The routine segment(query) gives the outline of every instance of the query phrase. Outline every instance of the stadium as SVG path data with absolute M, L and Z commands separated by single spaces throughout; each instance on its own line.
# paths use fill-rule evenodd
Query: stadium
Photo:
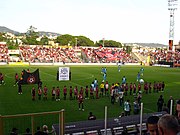
M 179 51 L 171 52 L 167 51 L 155 52 L 150 51 L 146 53 L 142 52 L 134 52 L 134 54 L 139 57 L 133 57 L 121 48 L 99 47 L 94 48 L 84 47 L 69 47 L 65 48 L 44 46 L 20 46 L 19 50 L 14 50 L 22 55 L 18 55 L 20 61 L 16 61 L 9 59 L 10 55 L 8 55 L 8 49 L 6 45 L 1 44 L 1 52 L 5 52 L 1 57 L 1 65 L 0 70 L 3 75 L 3 83 L 1 83 L 1 107 L 0 111 L 2 116 L 1 120 L 3 132 L 6 134 L 10 132 L 13 127 L 17 128 L 19 133 L 23 133 L 28 126 L 34 133 L 37 126 L 48 125 L 50 131 L 53 124 L 56 129 L 60 129 L 56 125 L 60 122 L 58 117 L 63 109 L 63 115 L 65 126 L 65 134 L 73 134 L 74 131 L 84 135 L 85 131 L 92 133 L 89 131 L 84 129 L 91 126 L 88 124 L 87 119 L 89 112 L 93 112 L 95 114 L 100 125 L 104 125 L 103 121 L 105 114 L 105 105 L 107 108 L 107 118 L 111 121 L 118 118 L 124 110 L 123 106 L 120 106 L 118 97 L 112 104 L 111 95 L 111 87 L 113 83 L 122 86 L 122 79 L 125 75 L 126 79 L 127 90 L 121 88 L 124 93 L 124 101 L 129 99 L 132 109 L 129 117 L 127 116 L 131 124 L 128 124 L 124 126 L 132 125 L 134 120 L 135 124 L 139 123 L 139 118 L 134 118 L 133 108 L 133 104 L 138 95 L 138 91 L 130 95 L 130 82 L 138 86 L 139 81 L 137 81 L 137 73 L 143 68 L 143 75 L 139 75 L 142 81 L 141 86 L 142 97 L 141 101 L 144 105 L 143 109 L 143 113 L 148 116 L 158 112 L 157 107 L 157 101 L 160 95 L 163 95 L 164 101 L 166 105 L 171 95 L 175 101 L 179 99 L 179 81 L 180 69 L 174 66 L 180 59 Z M 38 99 L 38 84 L 33 84 L 34 82 L 27 83 L 22 85 L 22 94 L 19 94 L 18 90 L 18 86 L 15 82 L 15 74 L 17 73 L 20 79 L 22 70 L 24 70 L 33 73 L 39 68 L 39 78 L 42 82 L 42 91 L 46 85 L 48 90 L 47 95 L 47 100 L 43 100 L 43 95 L 41 100 Z M 84 111 L 78 109 L 78 100 L 74 98 L 74 89 L 77 85 L 78 90 L 83 89 L 84 97 Z M 95 79 L 98 79 L 99 92 L 97 97 L 95 89 L 94 93 L 94 98 L 90 98 L 90 88 Z M 71 72 L 71 80 L 68 72 L 68 79 L 58 80 L 59 74 L 61 68 L 68 68 L 68 71 Z M 52 100 L 51 92 L 53 88 L 60 87 L 60 101 Z M 109 85 L 108 91 L 108 95 L 103 94 L 101 95 L 100 87 L 101 83 L 107 81 Z M 163 81 L 165 84 L 164 90 L 161 89 L 155 92 L 153 86 L 156 81 L 161 86 Z M 67 130 L 71 123 L 79 125 L 79 130 Z M 35 100 L 32 100 L 32 94 L 31 92 L 33 87 L 36 89 Z M 67 97 L 65 100 L 63 90 L 65 85 L 67 88 Z M 104 128 L 100 126 L 97 130 L 90 128 L 94 134 Z M 102 68 L 106 68 L 107 77 L 105 79 L 102 72 Z M 50 57 L 52 52 L 54 56 L 61 54 L 61 59 L 52 59 L 59 57 Z M 85 99 L 85 94 L 86 86 L 88 86 L 89 95 Z M 149 89 L 147 93 L 144 85 L 146 82 L 149 86 Z M 71 100 L 70 96 L 70 85 L 73 89 Z M 143 63 L 137 58 L 141 57 L 145 58 Z M 107 127 L 110 129 L 116 128 L 120 125 L 115 124 L 114 127 Z M 79 57 L 79 52 L 85 57 Z M 162 65 L 161 59 L 166 59 Z M 88 58 L 89 62 L 85 64 L 85 62 Z M 134 128 L 132 133 L 137 132 Z M 122 129 L 116 133 L 122 132 Z M 120 64 L 120 72 L 118 69 Z M 32 125 L 32 119 L 33 121 L 33 128 Z M 46 53 L 48 55 L 42 55 Z M 150 89 L 150 83 L 152 84 Z
M 178 6 L 178 0 L 168 0 L 168 6 L 169 14 L 163 9 L 168 7 L 161 1 L 134 1 L 130 0 L 124 1 L 109 1 L 92 0 L 80 1 L 63 0 L 43 1 L 38 0 L 25 1 L 18 0 L 14 1 L 1 1 L 0 5 L 1 22 L 4 26 L 0 26 L 0 135 L 111 135 L 152 135 L 156 134 L 165 135 L 179 135 L 180 131 L 180 96 L 179 92 L 180 80 L 180 43 L 178 35 L 180 35 L 179 18 L 175 18 L 175 13 Z M 22 30 L 29 25 L 30 25 L 26 32 L 20 32 L 10 29 L 5 26 L 11 27 L 14 29 Z M 170 23 L 169 33 L 165 30 Z M 32 24 L 37 26 L 41 30 L 37 30 Z M 60 34 L 55 32 L 68 33 L 73 34 Z M 54 32 L 48 32 L 51 28 Z

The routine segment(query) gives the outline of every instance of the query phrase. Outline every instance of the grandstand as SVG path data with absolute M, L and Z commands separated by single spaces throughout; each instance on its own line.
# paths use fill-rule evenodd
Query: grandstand
M 116 62 L 120 61 L 123 63 L 138 63 L 143 62 L 144 64 L 147 63 L 147 60 L 150 55 L 150 63 L 153 64 L 157 64 L 161 61 L 166 62 L 172 62 L 174 66 L 178 66 L 180 63 L 180 52 L 178 51 L 172 52 L 174 51 L 162 50 L 148 49 L 143 49 L 143 51 L 137 50 L 131 52 L 130 54 L 121 48 L 99 47 L 68 47 L 70 46 L 65 47 L 57 46 L 59 47 L 45 46 L 25 45 L 19 47 L 19 50 L 8 50 L 7 46 L 2 44 L 0 46 L 0 61 L 3 62 L 9 63 L 10 62 L 17 62 L 22 61 L 20 62 L 37 63 L 118 63 Z M 16 52 L 17 55 L 11 56 L 12 52 Z

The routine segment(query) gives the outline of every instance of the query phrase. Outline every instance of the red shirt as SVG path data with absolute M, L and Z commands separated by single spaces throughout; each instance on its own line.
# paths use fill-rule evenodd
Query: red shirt
M 67 94 L 67 88 L 65 86 L 63 90 L 64 94 Z
M 60 94 L 60 89 L 58 87 L 56 90 L 56 95 L 59 96 Z

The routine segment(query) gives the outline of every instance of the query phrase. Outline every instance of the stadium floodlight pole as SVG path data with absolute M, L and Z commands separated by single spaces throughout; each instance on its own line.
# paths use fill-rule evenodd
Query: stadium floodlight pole
M 141 103 L 141 107 L 140 118 L 140 135 L 142 135 L 142 122 L 143 110 L 143 103 Z
M 177 10 L 178 2 L 178 0 L 168 0 L 168 10 L 170 10 L 170 22 L 169 37 L 169 50 L 175 50 L 174 45 L 173 47 L 174 33 L 174 23 L 175 25 L 174 20 L 174 11 Z
M 105 106 L 105 121 L 104 125 L 105 123 L 104 131 L 105 131 L 104 135 L 107 135 L 107 106 Z

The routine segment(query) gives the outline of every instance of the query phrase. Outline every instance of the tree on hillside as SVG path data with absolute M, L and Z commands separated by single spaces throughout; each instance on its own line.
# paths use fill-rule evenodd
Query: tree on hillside
M 55 42 L 60 44 L 61 45 L 68 45 L 75 46 L 77 44 L 79 46 L 94 46 L 94 42 L 92 41 L 88 38 L 84 36 L 74 36 L 67 34 L 59 36 L 58 36 L 56 40 L 55 41 Z
M 40 42 L 36 40 L 38 37 L 38 32 L 36 32 L 36 29 L 38 29 L 32 26 L 30 26 L 27 31 L 26 34 L 26 39 L 23 40 L 23 43 L 30 45 L 38 45 L 39 43 Z
M 7 40 L 6 39 L 4 35 L 5 34 L 0 32 L 0 42 L 3 41 Z
M 58 36 L 56 40 L 55 41 L 55 42 L 60 44 L 61 45 L 69 45 L 67 44 L 72 43 L 72 40 L 75 38 L 71 35 L 67 34 L 59 36 Z M 70 44 L 70 45 L 71 45 L 72 44 Z
M 40 45 L 48 45 L 49 40 L 47 36 L 43 36 L 40 41 Z
M 104 40 L 104 47 L 122 47 L 122 44 L 119 42 L 111 40 Z M 96 46 L 103 46 L 103 40 L 99 40 L 99 42 L 96 42 Z
M 94 42 L 88 38 L 84 36 L 79 36 L 77 37 L 78 41 L 77 45 L 80 46 L 95 46 Z

